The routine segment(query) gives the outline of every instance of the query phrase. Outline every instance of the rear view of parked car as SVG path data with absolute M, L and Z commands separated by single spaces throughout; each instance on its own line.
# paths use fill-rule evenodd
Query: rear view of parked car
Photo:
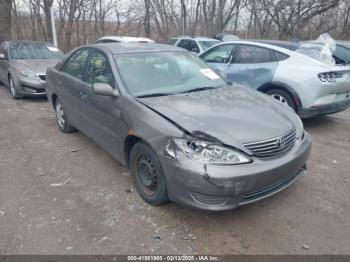
M 219 73 L 229 80 L 252 88 L 267 94 L 278 100 L 280 102 L 294 109 L 301 117 L 305 118 L 320 115 L 335 113 L 344 110 L 350 106 L 350 67 L 345 65 L 331 65 L 323 63 L 305 55 L 280 47 L 272 45 L 248 41 L 236 41 L 232 42 L 226 42 L 211 48 L 199 56 Z
M 55 110 L 58 126 L 61 131 L 67 133 L 79 130 L 87 135 L 116 158 L 131 169 L 136 189 L 144 200 L 153 205 L 165 204 L 170 200 L 188 206 L 208 210 L 223 210 L 235 208 L 270 196 L 286 188 L 304 174 L 311 146 L 310 136 L 305 132 L 300 118 L 289 108 L 260 93 L 244 87 L 232 85 L 218 75 L 196 56 L 182 49 L 168 45 L 119 43 L 121 44 L 99 44 L 78 48 L 54 68 L 49 69 L 47 75 L 47 95 Z
M 11 95 L 15 98 L 20 98 L 26 96 L 41 96 L 45 95 L 46 73 L 47 68 L 55 65 L 64 55 L 60 50 L 50 44 L 32 41 L 11 41 L 2 43 L 0 50 L 0 81 L 10 88 Z
M 196 53 L 200 53 L 206 50 L 212 46 L 222 42 L 216 39 L 204 37 L 197 37 L 191 38 L 193 37 L 179 36 L 181 37 L 177 37 L 171 38 L 168 42 L 168 44 L 183 48 L 191 52 Z

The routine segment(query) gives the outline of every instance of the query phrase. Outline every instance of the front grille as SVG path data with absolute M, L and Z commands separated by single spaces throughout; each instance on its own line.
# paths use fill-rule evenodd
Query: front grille
M 296 131 L 297 130 L 293 129 L 292 130 L 283 135 L 282 136 L 267 140 L 254 142 L 245 144 L 243 146 L 250 150 L 254 156 L 263 158 L 266 157 L 270 157 L 275 156 L 292 148 L 295 143 L 296 135 Z
M 46 75 L 38 75 L 41 80 L 46 81 Z
M 227 197 L 223 196 L 212 196 L 201 194 L 200 193 L 192 192 L 191 195 L 193 199 L 197 202 L 201 204 L 210 205 L 222 205 L 226 203 L 227 199 Z

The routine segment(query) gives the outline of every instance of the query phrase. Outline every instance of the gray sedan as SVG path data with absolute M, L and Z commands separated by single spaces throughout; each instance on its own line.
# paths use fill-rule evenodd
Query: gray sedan
M 304 174 L 311 146 L 310 136 L 305 132 L 300 118 L 289 108 L 277 102 L 268 96 L 238 85 L 232 85 L 219 76 L 197 57 L 187 51 L 168 45 L 119 43 L 84 46 L 73 51 L 61 62 L 47 72 L 47 95 L 55 110 L 59 129 L 66 133 L 73 132 L 78 129 L 92 139 L 117 159 L 130 168 L 138 192 L 145 201 L 153 205 L 159 205 L 170 201 L 205 210 L 223 210 L 230 209 L 268 197 L 286 188 Z
M 0 50 L 0 81 L 10 88 L 13 98 L 20 98 L 24 96 L 45 96 L 46 74 L 47 67 L 53 66 L 61 59 L 65 56 L 58 48 L 46 43 L 31 41 L 12 41 L 2 43 Z

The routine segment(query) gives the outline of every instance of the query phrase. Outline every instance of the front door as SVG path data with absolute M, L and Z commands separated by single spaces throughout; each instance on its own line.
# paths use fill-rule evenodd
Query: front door
M 94 50 L 88 58 L 86 76 L 86 80 L 89 84 L 89 86 L 83 90 L 85 97 L 82 106 L 82 116 L 84 124 L 83 131 L 85 133 L 92 138 L 102 147 L 118 159 L 120 159 L 122 152 L 118 152 L 122 142 L 120 134 L 122 125 L 121 118 L 121 111 L 119 107 L 119 96 L 106 96 L 93 93 L 93 89 L 92 88 L 95 83 L 103 83 L 111 85 L 115 89 L 117 88 L 110 64 L 106 55 L 102 51 Z
M 234 50 L 234 45 L 232 44 L 225 44 L 213 48 L 209 50 L 202 55 L 200 56 L 212 69 L 225 78 L 231 81 L 235 81 L 232 79 L 228 79 L 227 74 L 228 67 L 230 66 L 231 57 Z

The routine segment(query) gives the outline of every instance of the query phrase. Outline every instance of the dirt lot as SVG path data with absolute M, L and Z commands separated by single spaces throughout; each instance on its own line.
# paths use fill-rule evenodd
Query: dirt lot
M 221 213 L 207 213 L 195 211 L 172 204 L 160 207 L 153 207 L 144 203 L 132 188 L 132 181 L 128 171 L 90 140 L 80 133 L 68 135 L 59 133 L 52 109 L 46 99 L 36 99 L 12 100 L 6 87 L 0 86 L 0 254 L 148 254 L 152 253 L 173 254 L 204 254 L 350 254 L 350 110 L 335 115 L 304 121 L 305 126 L 314 138 L 313 149 L 309 163 L 309 173 L 288 189 L 269 199 L 232 211 Z

